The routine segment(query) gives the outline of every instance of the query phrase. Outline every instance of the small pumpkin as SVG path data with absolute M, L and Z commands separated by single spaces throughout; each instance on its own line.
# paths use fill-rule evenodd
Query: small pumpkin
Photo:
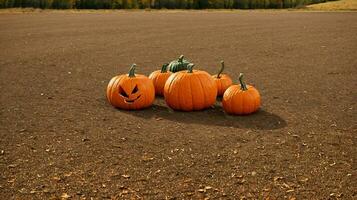
M 172 73 L 167 71 L 167 67 L 169 64 L 167 63 L 162 66 L 161 70 L 157 70 L 153 72 L 149 75 L 149 77 L 153 82 L 155 89 L 155 91 L 156 95 L 163 96 L 164 88 L 166 82 L 169 77 Z
M 182 54 L 178 59 L 173 61 L 169 63 L 168 70 L 174 73 L 179 71 L 186 70 L 187 70 L 188 63 L 189 64 L 191 63 L 188 60 L 184 59 L 184 57 Z
M 164 94 L 165 100 L 168 106 L 175 110 L 187 111 L 200 110 L 211 107 L 215 103 L 217 94 L 217 87 L 212 77 L 207 72 L 199 70 L 193 70 L 194 64 L 189 64 L 187 68 L 189 70 L 175 73 L 171 75 L 168 79 L 165 84 L 164 90 Z
M 224 61 L 221 61 L 221 67 L 219 73 L 215 75 L 213 75 L 213 77 L 217 86 L 217 96 L 222 96 L 227 88 L 232 85 L 232 80 L 229 75 L 225 74 L 222 74 L 223 71 L 225 66 L 224 65 Z
M 258 110 L 260 106 L 261 102 L 260 94 L 259 93 L 257 89 L 250 85 L 246 85 L 244 81 L 243 80 L 243 75 L 241 72 L 239 77 L 240 85 L 233 85 L 228 88 L 225 92 L 223 96 L 222 103 L 224 109 L 226 113 L 236 115 L 244 115 L 252 113 Z
M 107 91 L 106 92 L 108 101 L 115 107 L 127 110 L 135 110 L 145 108 L 151 106 L 154 100 L 155 96 L 155 89 L 152 80 L 145 76 L 139 74 L 135 74 L 136 65 L 134 63 L 130 69 L 128 74 L 120 75 L 113 77 L 110 81 L 107 87 Z

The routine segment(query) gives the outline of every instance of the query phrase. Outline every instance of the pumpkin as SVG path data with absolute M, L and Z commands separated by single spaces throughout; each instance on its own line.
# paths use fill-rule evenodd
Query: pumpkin
M 134 63 L 130 69 L 128 74 L 120 75 L 113 77 L 110 81 L 107 87 L 107 98 L 110 103 L 115 107 L 127 110 L 135 110 L 144 108 L 149 107 L 153 103 L 155 96 L 155 90 L 154 86 L 152 82 L 148 77 L 139 74 L 135 74 L 136 65 Z
M 246 85 L 244 81 L 243 80 L 243 74 L 241 73 L 239 77 L 240 85 L 233 85 L 228 88 L 225 92 L 223 96 L 222 103 L 224 109 L 226 113 L 230 114 L 239 115 L 244 115 L 252 113 L 258 110 L 261 102 L 260 95 L 257 89 L 250 85 Z
M 184 70 L 187 70 L 187 65 L 191 63 L 189 61 L 185 60 L 183 55 L 181 55 L 178 59 L 173 61 L 169 63 L 168 70 L 175 73 L 176 72 Z
M 222 73 L 224 69 L 224 61 L 221 61 L 221 68 L 217 75 L 213 75 L 213 77 L 217 86 L 217 96 L 222 96 L 227 88 L 232 85 L 232 80 L 229 75 L 226 74 L 222 74 Z
M 165 84 L 167 80 L 171 74 L 171 72 L 168 72 L 167 69 L 168 63 L 167 63 L 162 66 L 161 70 L 157 70 L 153 72 L 149 75 L 149 77 L 153 82 L 155 89 L 155 91 L 156 95 L 163 96 L 164 88 Z
M 175 110 L 187 111 L 200 110 L 210 107 L 215 103 L 217 94 L 217 88 L 215 83 L 212 77 L 207 72 L 199 70 L 193 70 L 194 65 L 189 63 L 187 71 L 183 71 L 172 74 L 168 79 L 165 84 L 164 91 L 164 97 L 167 105 Z

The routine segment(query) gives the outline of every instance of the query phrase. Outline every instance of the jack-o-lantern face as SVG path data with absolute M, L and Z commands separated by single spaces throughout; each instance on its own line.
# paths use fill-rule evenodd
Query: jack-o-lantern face
M 123 98 L 125 103 L 133 103 L 141 97 L 141 94 L 139 92 L 138 87 L 139 86 L 135 85 L 134 90 L 133 88 L 131 92 L 130 89 L 129 90 L 130 92 L 127 92 L 123 87 L 119 86 L 119 93 Z
M 155 96 L 155 91 L 154 86 L 151 80 L 147 77 L 139 74 L 135 74 L 135 69 L 136 65 L 133 65 L 127 75 L 120 75 L 112 78 L 108 85 L 107 90 L 107 97 L 109 102 L 114 106 L 123 109 L 129 110 L 133 110 L 145 108 L 149 106 L 153 103 Z

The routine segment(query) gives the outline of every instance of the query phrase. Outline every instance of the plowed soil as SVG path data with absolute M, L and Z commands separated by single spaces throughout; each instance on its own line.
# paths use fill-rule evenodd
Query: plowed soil
M 200 11 L 154 12 L 137 11 L 133 12 L 96 12 L 92 13 L 66 12 L 2 13 L 0 19 L 0 199 L 205 199 L 355 199 L 357 194 L 356 185 L 356 159 L 357 45 L 357 12 L 337 12 L 240 11 L 230 12 Z M 130 65 L 135 62 L 138 66 L 137 73 L 148 75 L 151 71 L 159 69 L 162 63 L 175 59 L 181 54 L 196 64 L 196 68 L 215 74 L 219 68 L 219 61 L 225 59 L 226 71 L 236 82 L 240 72 L 245 73 L 247 82 L 256 86 L 262 97 L 262 106 L 260 111 L 252 115 L 240 117 L 225 115 L 219 99 L 214 107 L 207 110 L 194 112 L 176 112 L 168 108 L 162 98 L 157 98 L 153 106 L 142 111 L 123 111 L 112 107 L 106 100 L 105 89 L 111 77 L 128 72 Z

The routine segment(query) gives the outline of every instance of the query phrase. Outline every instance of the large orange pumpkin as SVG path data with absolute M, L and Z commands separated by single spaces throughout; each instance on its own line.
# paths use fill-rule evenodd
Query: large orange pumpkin
M 151 80 L 147 77 L 139 74 L 135 74 L 135 69 L 137 65 L 133 64 L 130 69 L 128 74 L 115 76 L 110 81 L 107 87 L 107 98 L 110 103 L 115 107 L 127 110 L 135 110 L 144 108 L 149 107 L 153 103 L 155 96 L 155 89 L 153 84 Z
M 201 110 L 207 108 L 211 106 L 215 103 L 217 94 L 217 88 L 215 83 L 213 79 L 207 72 L 199 70 L 193 70 L 193 64 L 189 64 L 187 67 L 188 71 L 183 71 L 177 72 L 171 75 L 165 84 L 164 90 L 164 94 L 165 100 L 168 106 L 175 110 L 190 111 L 197 110 Z
M 239 115 L 244 115 L 252 113 L 258 110 L 261 102 L 260 95 L 257 89 L 250 85 L 246 85 L 243 80 L 243 74 L 241 73 L 239 77 L 240 85 L 233 85 L 228 88 L 225 92 L 223 96 L 222 103 L 224 109 L 226 113 L 230 114 Z
M 222 73 L 224 69 L 224 61 L 221 61 L 221 68 L 218 74 L 214 75 L 213 76 L 214 79 L 217 86 L 217 96 L 222 96 L 227 88 L 232 85 L 232 80 L 229 75 L 225 74 L 222 74 Z
M 157 70 L 153 72 L 149 75 L 149 78 L 152 80 L 155 87 L 155 91 L 156 95 L 162 96 L 164 92 L 164 87 L 167 80 L 171 74 L 171 72 L 167 71 L 167 67 L 169 64 L 167 63 L 162 66 L 161 70 Z

